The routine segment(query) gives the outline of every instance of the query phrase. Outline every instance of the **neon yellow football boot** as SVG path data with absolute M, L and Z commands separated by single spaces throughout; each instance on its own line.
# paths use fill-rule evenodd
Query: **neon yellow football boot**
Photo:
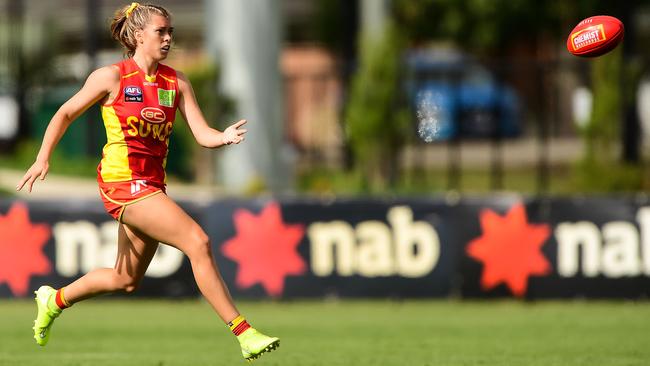
M 243 357 L 249 362 L 260 357 L 263 353 L 270 352 L 278 348 L 280 343 L 279 338 L 267 336 L 251 327 L 238 336 L 237 337 L 241 347 Z
M 56 296 L 56 290 L 49 286 L 42 286 L 35 292 L 36 295 L 35 299 L 38 309 L 38 314 L 33 326 L 34 334 L 34 338 L 39 346 L 45 346 L 49 340 L 50 330 L 55 319 L 61 314 L 62 310 L 55 306 L 49 306 L 50 299 Z

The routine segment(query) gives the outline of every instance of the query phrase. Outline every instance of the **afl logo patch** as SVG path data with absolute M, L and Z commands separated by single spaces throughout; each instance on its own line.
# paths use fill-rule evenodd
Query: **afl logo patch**
M 165 121 L 166 117 L 165 112 L 162 110 L 158 108 L 152 107 L 146 107 L 141 110 L 141 115 L 143 119 L 149 122 L 154 123 L 161 123 Z
M 128 86 L 124 88 L 125 102 L 142 102 L 143 100 L 143 96 L 141 88 L 137 86 Z

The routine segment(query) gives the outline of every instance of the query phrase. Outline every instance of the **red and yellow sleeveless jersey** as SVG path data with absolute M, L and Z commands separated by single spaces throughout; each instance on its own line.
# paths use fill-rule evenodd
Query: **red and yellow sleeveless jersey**
M 165 168 L 169 142 L 179 98 L 177 78 L 175 70 L 159 63 L 156 76 L 148 76 L 140 69 L 133 59 L 129 58 L 117 64 L 120 72 L 120 90 L 113 102 L 101 106 L 102 116 L 106 130 L 107 142 L 103 149 L 103 157 L 98 167 L 98 181 L 103 182 L 117 182 L 137 180 L 144 180 L 151 184 L 163 186 L 165 182 Z

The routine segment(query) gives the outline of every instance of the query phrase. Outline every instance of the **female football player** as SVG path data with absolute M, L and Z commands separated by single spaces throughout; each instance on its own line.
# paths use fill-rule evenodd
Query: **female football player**
M 118 253 L 114 268 L 96 269 L 59 290 L 43 285 L 36 292 L 38 312 L 34 327 L 34 338 L 43 347 L 48 341 L 53 322 L 63 310 L 78 302 L 101 294 L 119 291 L 132 292 L 137 288 L 160 242 L 174 246 L 188 256 L 197 285 L 206 299 L 239 340 L 244 359 L 253 359 L 279 346 L 279 339 L 267 336 L 252 328 L 236 308 L 217 268 L 213 257 L 209 238 L 199 225 L 165 193 L 165 168 L 169 139 L 177 109 L 181 112 L 197 142 L 202 146 L 212 148 L 241 143 L 246 132 L 244 119 L 221 131 L 209 127 L 197 103 L 191 85 L 185 75 L 161 63 L 171 50 L 173 30 L 170 13 L 161 6 L 133 3 L 117 10 L 111 25 L 112 36 L 126 49 L 127 58 L 116 64 L 100 68 L 91 73 L 81 89 L 59 108 L 49 123 L 37 158 L 17 186 L 18 191 L 26 185 L 30 193 L 36 179 L 44 180 L 48 171 L 48 161 L 55 147 L 70 124 L 93 104 L 100 103 L 107 140 L 97 172 L 99 192 L 108 213 L 118 221 Z

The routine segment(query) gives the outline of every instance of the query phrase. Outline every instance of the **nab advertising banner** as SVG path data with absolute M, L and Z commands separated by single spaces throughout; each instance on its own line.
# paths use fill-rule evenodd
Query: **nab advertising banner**
M 207 208 L 203 223 L 211 238 L 219 244 L 217 260 L 233 293 L 246 296 L 274 296 L 297 297 L 320 296 L 383 296 L 434 297 L 450 295 L 453 275 L 457 271 L 455 253 L 444 222 L 449 207 L 441 202 L 430 201 L 396 202 L 360 200 L 340 201 L 333 203 L 300 200 L 296 201 L 219 201 Z
M 578 297 L 604 298 L 609 297 L 648 297 L 650 290 L 650 201 L 627 198 L 554 198 L 550 199 L 513 202 L 505 205 L 496 205 L 488 200 L 471 203 L 466 202 L 458 206 L 458 218 L 464 218 L 467 230 L 460 230 L 456 242 L 464 247 L 465 256 L 461 256 L 462 295 L 466 297 L 503 296 L 511 295 L 530 298 L 555 298 Z M 456 220 L 455 225 L 462 224 Z
M 393 200 L 366 199 L 323 201 L 302 199 L 290 200 L 217 200 L 202 206 L 183 202 L 182 207 L 201 224 L 211 238 L 214 257 L 229 288 L 236 297 L 298 298 L 303 297 L 442 297 L 456 295 L 469 298 L 478 297 L 566 298 L 571 297 L 609 298 L 621 297 L 632 298 L 647 297 L 650 292 L 650 203 L 644 198 L 567 198 L 523 199 L 517 195 L 449 201 L 432 199 Z M 117 223 L 105 213 L 99 201 L 25 201 L 0 200 L 0 297 L 26 297 L 43 283 L 60 288 L 96 268 L 113 268 L 117 252 Z M 180 251 L 161 244 L 135 296 L 199 296 L 189 262 Z
M 105 212 L 100 201 L 75 201 L 0 201 L 0 297 L 20 297 L 33 296 L 33 291 L 43 284 L 47 284 L 56 288 L 66 285 L 86 273 L 97 268 L 113 268 L 116 262 L 118 226 L 117 222 Z M 143 296 L 194 296 L 198 294 L 189 263 L 180 251 L 165 245 L 160 245 L 141 285 L 136 293 Z M 190 205 L 182 205 L 190 215 L 196 215 L 196 209 Z
M 536 202 L 528 206 L 532 220 L 546 223 L 552 230 L 543 248 L 551 265 L 545 276 L 532 283 L 530 289 L 532 297 L 647 297 L 650 293 L 650 203 L 646 199 L 638 200 L 629 198 L 592 200 L 578 199 L 558 199 L 548 202 Z

